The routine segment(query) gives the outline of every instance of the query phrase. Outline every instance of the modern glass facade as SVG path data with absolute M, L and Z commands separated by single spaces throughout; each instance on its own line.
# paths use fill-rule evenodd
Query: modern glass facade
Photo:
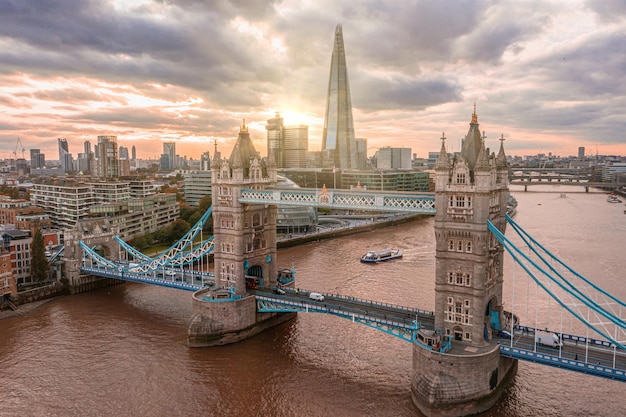
M 342 31 L 342 26 L 338 25 L 335 32 L 335 41 L 331 61 L 322 144 L 322 167 L 335 167 L 339 169 L 356 169 L 356 147 L 352 113 L 350 92 Z

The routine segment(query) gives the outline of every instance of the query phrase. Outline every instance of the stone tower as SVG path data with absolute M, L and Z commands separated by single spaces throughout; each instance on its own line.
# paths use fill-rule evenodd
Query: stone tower
M 259 189 L 276 184 L 276 167 L 271 156 L 268 163 L 263 163 L 255 149 L 244 121 L 240 129 L 239 135 L 230 157 L 226 159 L 214 158 L 211 168 L 212 174 L 212 191 L 214 230 L 214 258 L 216 285 L 221 287 L 234 289 L 236 294 L 244 294 L 247 288 L 276 286 L 277 273 L 276 258 L 276 206 L 246 205 L 239 203 L 242 188 Z
M 460 155 L 451 159 L 445 149 L 445 134 L 442 138 L 442 147 L 435 168 L 435 207 L 436 268 L 435 285 L 435 332 L 451 341 L 451 349 L 445 353 L 415 344 L 413 354 L 412 398 L 415 404 L 426 416 L 462 416 L 474 414 L 487 410 L 497 401 L 505 386 L 517 369 L 517 361 L 500 357 L 498 344 L 492 342 L 492 333 L 501 328 L 504 321 L 502 307 L 503 263 L 503 248 L 488 229 L 488 219 L 504 233 L 506 222 L 506 210 L 508 195 L 508 169 L 502 139 L 498 155 L 490 154 L 484 143 L 485 135 L 480 133 L 475 105 L 469 130 L 464 140 Z
M 442 148 L 436 165 L 435 204 L 437 208 L 435 219 L 436 251 L 436 284 L 435 327 L 441 329 L 442 333 L 453 337 L 454 342 L 479 347 L 490 345 L 492 329 L 500 330 L 502 302 L 503 264 L 503 248 L 488 230 L 487 219 L 504 232 L 506 225 L 506 212 L 508 193 L 508 168 L 502 142 L 498 156 L 490 155 L 480 131 L 475 108 L 469 130 L 464 140 L 460 157 L 450 161 L 445 149 L 445 137 L 442 137 Z

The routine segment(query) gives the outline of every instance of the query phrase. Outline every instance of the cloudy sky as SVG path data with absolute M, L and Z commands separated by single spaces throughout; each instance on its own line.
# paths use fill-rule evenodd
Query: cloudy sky
M 440 136 L 445 132 L 449 152 L 459 149 L 459 139 L 467 132 L 474 104 L 489 147 L 495 151 L 503 134 L 508 155 L 526 155 L 551 152 L 560 156 L 575 155 L 580 145 L 589 153 L 626 155 L 626 0 L 581 1 L 385 0 L 0 0 L 0 159 L 12 157 L 19 137 L 26 150 L 39 147 L 48 159 L 58 159 L 57 137 L 67 137 L 72 154 L 81 153 L 85 139 L 96 144 L 98 135 L 117 135 L 120 146 L 136 146 L 139 158 L 157 158 L 162 152 L 162 141 L 177 141 L 177 153 L 197 159 L 204 150 L 212 153 L 216 141 L 221 152 L 229 154 L 244 117 L 258 151 L 266 155 L 265 121 L 280 111 L 287 125 L 309 124 L 309 150 L 320 150 L 331 55 L 336 24 L 343 26 L 356 136 L 367 138 L 370 156 L 381 146 L 410 147 L 420 158 L 440 149 Z

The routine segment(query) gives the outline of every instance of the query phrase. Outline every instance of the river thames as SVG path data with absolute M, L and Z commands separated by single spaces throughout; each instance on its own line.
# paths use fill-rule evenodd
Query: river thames
M 297 318 L 238 344 L 213 348 L 191 349 L 186 346 L 187 325 L 191 312 L 191 293 L 146 285 L 128 283 L 80 295 L 57 298 L 21 316 L 0 319 L 0 416 L 285 416 L 355 416 L 412 417 L 421 416 L 411 402 L 410 387 L 412 347 L 409 343 L 344 319 L 318 314 L 299 314 Z M 278 251 L 279 264 L 289 267 L 294 260 L 298 287 L 377 300 L 429 310 L 434 310 L 434 277 L 435 265 L 434 218 L 428 218 L 411 223 L 326 241 L 322 241 Z M 549 192 L 510 190 L 519 202 L 515 219 L 530 234 L 577 271 L 621 299 L 626 300 L 625 269 L 626 216 L 624 203 L 610 204 L 603 193 L 584 193 L 582 188 L 552 186 Z M 623 416 L 626 408 L 626 384 L 525 362 L 520 362 L 517 375 L 494 408 L 480 416 L 505 417 L 544 416 Z M 515 310 L 524 324 L 536 316 L 524 297 L 528 285 L 521 269 L 505 256 L 505 302 L 508 308 L 515 286 Z M 403 249 L 404 258 L 384 264 L 361 264 L 358 258 L 368 250 L 391 246 Z M 545 309 L 547 300 L 536 301 Z

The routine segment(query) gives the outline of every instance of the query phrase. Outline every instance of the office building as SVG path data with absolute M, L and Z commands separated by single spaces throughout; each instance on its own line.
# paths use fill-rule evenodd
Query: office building
M 185 201 L 191 206 L 197 206 L 201 199 L 208 195 L 210 196 L 212 192 L 211 182 L 212 176 L 211 171 L 197 171 L 184 174 L 184 191 Z
M 117 140 L 117 136 L 98 136 L 98 175 L 102 178 L 117 178 L 119 175 L 119 162 Z
M 36 169 L 45 168 L 45 154 L 41 153 L 39 149 L 31 149 L 30 152 L 31 165 L 31 169 Z
M 382 147 L 376 153 L 376 166 L 379 170 L 400 169 L 411 169 L 411 148 L 404 148 Z
M 134 145 L 133 145 L 131 149 L 131 155 L 132 161 L 135 161 L 136 159 L 136 149 Z
M 68 144 L 67 139 L 63 138 L 58 138 L 59 162 L 61 166 L 63 172 L 72 171 L 73 169 L 73 162 L 71 154 L 69 152 L 69 148 Z
M 578 150 L 578 160 L 584 160 L 585 154 L 585 147 L 579 147 Z
M 161 159 L 161 170 L 172 170 L 176 168 L 176 151 L 175 142 L 164 142 L 163 145 L 163 153 Z
M 284 126 L 282 117 L 277 112 L 274 118 L 267 120 L 266 128 L 267 132 L 267 152 L 268 156 L 272 155 L 277 168 L 305 168 L 307 164 L 308 140 L 308 126 L 304 125 L 290 126 Z
M 340 170 L 357 168 L 356 157 L 357 153 L 352 113 L 350 92 L 342 31 L 342 26 L 338 25 L 335 32 L 335 40 L 331 60 L 325 117 L 322 141 L 322 167 L 335 167 Z

